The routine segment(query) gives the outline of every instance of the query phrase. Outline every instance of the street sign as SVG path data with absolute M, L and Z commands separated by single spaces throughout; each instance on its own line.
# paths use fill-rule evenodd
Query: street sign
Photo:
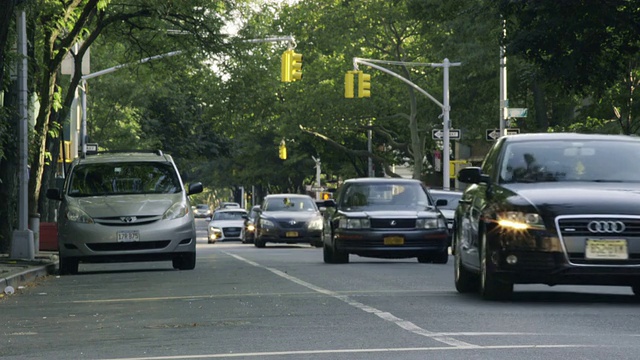
M 98 144 L 96 143 L 87 143 L 86 146 L 86 151 L 88 152 L 97 153 L 98 151 Z
M 526 108 L 508 108 L 508 118 L 522 118 L 527 117 L 528 109 Z
M 435 140 L 443 140 L 444 136 L 444 132 L 443 129 L 432 129 L 432 139 Z M 457 129 L 450 129 L 449 132 L 449 139 L 454 140 L 459 140 L 461 137 L 461 130 Z
M 323 186 L 319 187 L 315 186 L 312 186 L 311 189 L 311 191 L 318 192 L 322 192 L 327 191 L 327 188 Z
M 486 129 L 486 140 L 488 141 L 492 141 L 497 140 L 500 136 L 500 130 L 498 129 Z M 506 136 L 507 135 L 515 135 L 520 133 L 520 129 L 518 128 L 507 128 L 509 129 L 505 129 Z

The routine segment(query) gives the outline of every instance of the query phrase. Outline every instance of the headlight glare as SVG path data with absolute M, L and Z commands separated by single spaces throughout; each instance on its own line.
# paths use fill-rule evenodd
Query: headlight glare
M 540 215 L 536 213 L 527 213 L 515 211 L 508 211 L 508 212 L 497 213 L 498 224 L 503 227 L 508 228 L 520 230 L 533 229 L 545 229 L 544 224 L 542 219 Z

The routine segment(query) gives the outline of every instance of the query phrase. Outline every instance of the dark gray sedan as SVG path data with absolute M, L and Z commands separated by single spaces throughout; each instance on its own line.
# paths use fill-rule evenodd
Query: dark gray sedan
M 361 178 L 347 180 L 338 191 L 335 200 L 325 200 L 324 205 L 328 210 L 326 214 L 327 219 L 323 233 L 324 263 L 348 263 L 350 253 L 366 257 L 387 258 L 404 258 L 417 257 L 419 262 L 448 263 L 448 231 L 445 218 L 436 207 L 436 203 L 430 195 L 428 190 L 420 181 L 411 179 Z

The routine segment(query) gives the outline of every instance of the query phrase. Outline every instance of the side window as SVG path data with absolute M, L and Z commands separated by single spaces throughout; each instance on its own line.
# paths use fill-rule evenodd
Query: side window
M 483 173 L 491 176 L 492 180 L 496 181 L 495 180 L 496 175 L 495 173 L 498 166 L 498 161 L 501 150 L 504 142 L 502 138 L 497 141 L 491 148 L 487 154 L 484 159 L 481 167 Z

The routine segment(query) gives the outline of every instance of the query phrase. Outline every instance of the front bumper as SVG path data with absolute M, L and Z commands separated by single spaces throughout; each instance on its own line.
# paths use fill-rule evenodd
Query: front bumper
M 146 224 L 126 226 L 112 226 L 96 223 L 92 224 L 78 223 L 68 221 L 59 223 L 58 238 L 60 255 L 66 257 L 75 257 L 87 261 L 94 259 L 98 261 L 121 259 L 146 259 L 152 260 L 169 259 L 175 254 L 180 253 L 195 252 L 196 244 L 196 238 L 195 227 L 192 219 L 188 217 L 171 220 L 160 220 Z M 130 232 L 137 231 L 139 235 L 139 241 L 118 241 L 118 232 Z
M 336 250 L 364 256 L 398 258 L 409 257 L 413 257 L 430 254 L 437 252 L 445 251 L 449 245 L 449 234 L 447 230 L 443 229 L 436 230 L 424 229 L 411 229 L 413 230 L 400 231 L 369 230 L 359 231 L 337 231 L 335 235 L 335 245 Z
M 266 242 L 283 243 L 307 243 L 311 244 L 321 241 L 321 230 L 297 229 L 267 229 L 263 228 L 258 230 L 260 239 Z

